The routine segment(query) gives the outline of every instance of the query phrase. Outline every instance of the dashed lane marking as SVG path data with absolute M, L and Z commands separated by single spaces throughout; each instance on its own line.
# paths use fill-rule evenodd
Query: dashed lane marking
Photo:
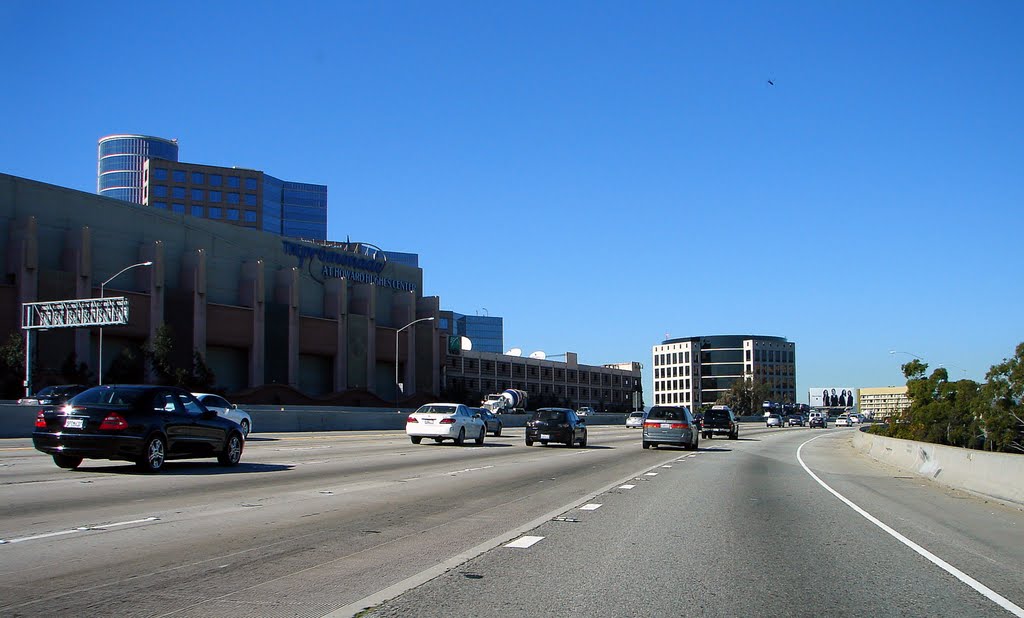
M 545 538 L 542 536 L 530 536 L 523 536 L 505 545 L 506 548 L 519 548 L 523 549 L 528 548 Z
M 636 487 L 636 485 L 630 484 L 625 484 L 620 486 L 619 485 L 618 489 L 623 489 L 627 490 L 632 489 Z
M 602 506 L 602 504 L 589 503 L 580 507 L 579 506 L 579 510 L 588 511 L 594 511 Z

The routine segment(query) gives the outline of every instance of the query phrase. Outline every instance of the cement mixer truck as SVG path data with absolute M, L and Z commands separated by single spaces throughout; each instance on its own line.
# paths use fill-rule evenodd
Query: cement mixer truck
M 495 414 L 514 413 L 525 413 L 528 399 L 528 394 L 524 391 L 516 389 L 507 389 L 497 394 L 489 394 L 483 402 L 481 406 Z

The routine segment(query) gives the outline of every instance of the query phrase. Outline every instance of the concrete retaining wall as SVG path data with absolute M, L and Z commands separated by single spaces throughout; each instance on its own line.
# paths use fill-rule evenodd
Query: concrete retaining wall
M 244 406 L 251 416 L 255 433 L 268 432 L 305 432 L 359 430 L 395 430 L 404 429 L 407 416 L 412 410 L 397 412 L 393 409 L 381 408 L 357 408 L 301 406 Z M 38 406 L 21 406 L 8 402 L 0 404 L 0 438 L 18 438 L 31 437 Z M 599 414 L 587 417 L 587 423 L 591 425 L 625 424 L 625 414 Z M 529 416 L 522 414 L 500 416 L 505 427 L 523 427 Z
M 864 454 L 876 460 L 936 481 L 944 485 L 1019 506 L 1024 506 L 1024 455 L 997 453 L 892 438 L 871 434 L 862 430 L 856 432 L 853 441 L 855 447 Z

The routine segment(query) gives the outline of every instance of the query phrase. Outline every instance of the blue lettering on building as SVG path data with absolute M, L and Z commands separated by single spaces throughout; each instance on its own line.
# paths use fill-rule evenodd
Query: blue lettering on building
M 416 291 L 416 285 L 410 282 L 379 276 L 380 272 L 384 269 L 386 262 L 350 253 L 340 253 L 320 248 L 282 240 L 284 253 L 298 258 L 300 268 L 306 265 L 307 260 L 311 262 L 316 257 L 322 264 L 322 276 L 329 278 L 344 278 L 361 283 L 368 283 L 399 290 Z

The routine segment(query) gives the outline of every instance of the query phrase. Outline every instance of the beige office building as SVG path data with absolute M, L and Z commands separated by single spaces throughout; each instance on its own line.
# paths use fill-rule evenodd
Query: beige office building
M 463 350 L 446 358 L 445 383 L 449 392 L 465 391 L 467 395 L 479 394 L 481 400 L 489 394 L 512 388 L 526 391 L 530 397 L 529 410 L 544 405 L 577 407 L 590 406 L 599 411 L 622 412 L 630 410 L 636 405 L 641 391 L 641 364 L 637 362 L 593 366 L 580 364 L 576 353 L 566 352 L 564 361 L 517 356 L 472 350 Z
M 862 414 L 866 414 L 877 420 L 887 418 L 894 414 L 902 412 L 910 406 L 907 386 L 899 386 L 864 388 L 857 389 L 857 409 Z

